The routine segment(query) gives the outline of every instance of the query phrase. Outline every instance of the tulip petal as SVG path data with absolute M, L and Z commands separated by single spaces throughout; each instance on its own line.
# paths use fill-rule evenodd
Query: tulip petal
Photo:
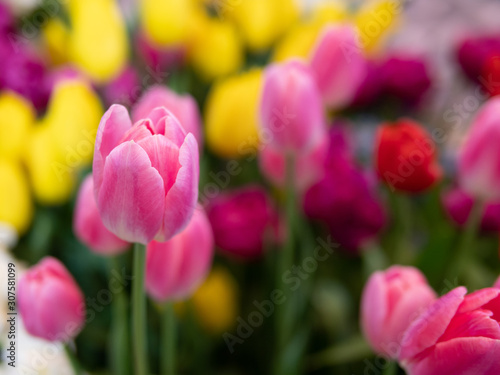
M 179 147 L 181 147 L 186 137 L 186 132 L 182 126 L 177 118 L 172 115 L 170 115 L 160 120 L 164 129 L 165 136 L 173 142 Z
M 163 181 L 158 171 L 152 167 L 146 151 L 133 141 L 129 141 L 121 144 L 110 153 L 105 163 L 102 184 L 97 201 L 103 223 L 109 230 L 123 240 L 146 244 L 151 241 L 160 229 L 165 206 Z
M 120 143 L 127 142 L 132 140 L 136 142 L 136 143 L 146 138 L 150 137 L 154 134 L 154 130 L 153 125 L 150 119 L 141 120 L 125 133 Z
M 494 314 L 490 311 L 480 310 L 473 311 L 461 314 L 457 314 L 452 320 L 445 333 L 440 337 L 439 342 L 443 342 L 452 340 L 456 338 L 465 337 L 485 337 L 500 340 L 500 328 L 498 323 L 490 317 Z
M 495 283 L 494 286 L 495 288 L 499 288 L 500 290 L 500 276 Z
M 370 279 L 363 292 L 361 309 L 362 313 L 362 319 L 361 321 L 364 333 L 372 344 L 377 346 L 376 349 L 382 352 L 383 351 L 381 347 L 383 343 L 378 342 L 381 335 L 381 330 L 384 329 L 383 323 L 388 313 L 386 301 L 388 292 L 387 289 L 387 285 L 384 281 L 384 273 L 379 271 L 373 274 Z
M 148 117 L 152 122 L 154 125 L 155 133 L 158 134 L 163 134 L 162 124 L 161 126 L 160 121 L 160 120 L 165 117 L 171 115 L 171 112 L 167 110 L 164 106 L 160 106 L 162 107 L 157 107 L 152 110 L 149 114 Z
M 496 298 L 500 294 L 500 290 L 493 288 L 486 288 L 477 291 L 470 294 L 465 297 L 457 312 L 458 313 L 464 313 L 472 311 L 477 309 L 481 307 Z

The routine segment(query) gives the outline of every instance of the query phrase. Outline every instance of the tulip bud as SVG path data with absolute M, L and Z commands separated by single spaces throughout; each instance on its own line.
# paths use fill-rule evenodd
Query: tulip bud
M 391 188 L 406 192 L 418 193 L 428 189 L 441 178 L 442 174 L 441 168 L 437 162 L 437 156 L 436 147 L 433 141 L 424 128 L 412 121 L 407 119 L 402 119 L 393 124 L 385 124 L 379 127 L 376 142 L 376 169 L 379 177 L 385 181 Z
M 369 279 L 363 291 L 361 303 L 361 324 L 365 336 L 374 350 L 385 357 L 394 359 L 398 357 L 401 349 L 401 342 L 404 333 L 408 327 L 436 298 L 435 293 L 427 283 L 426 279 L 419 270 L 412 267 L 393 266 L 387 270 L 375 272 Z
M 484 71 L 488 61 L 493 57 L 500 57 L 500 39 L 496 36 L 484 36 L 486 37 L 473 38 L 464 40 L 459 46 L 457 52 L 457 59 L 463 71 L 472 81 L 480 83 L 479 79 Z
M 192 220 L 183 231 L 168 241 L 163 243 L 153 241 L 147 245 L 146 276 L 146 288 L 149 294 L 158 301 L 165 301 L 183 299 L 191 295 L 206 277 L 212 263 L 214 244 L 211 226 L 203 209 L 199 206 L 194 212 Z
M 19 280 L 18 301 L 20 313 L 27 331 L 33 335 L 51 341 L 58 341 L 67 342 L 76 337 L 83 328 L 85 317 L 85 307 L 84 296 L 72 276 L 60 261 L 51 257 L 46 257 L 39 263 L 27 271 Z
M 488 288 L 479 290 L 465 297 L 467 290 L 463 287 L 459 287 L 437 300 L 421 315 L 412 324 L 406 332 L 402 341 L 399 362 L 409 375 L 437 375 L 472 374 L 495 375 L 500 373 L 500 320 L 500 290 L 495 288 Z
M 500 163 L 499 150 L 498 146 L 500 142 L 500 98 L 495 97 L 486 102 L 479 111 L 469 130 L 458 160 L 458 170 L 459 182 L 462 189 L 476 199 L 480 199 L 486 201 L 500 201 Z
M 121 104 L 127 106 L 133 105 L 137 100 L 142 88 L 139 81 L 139 77 L 137 72 L 132 66 L 128 66 L 112 81 L 107 84 L 104 90 L 104 96 L 105 100 L 108 105 L 117 104 Z
M 499 288 L 500 290 L 500 276 L 495 283 L 493 287 L 495 288 Z
M 117 237 L 106 228 L 102 222 L 95 202 L 93 177 L 90 175 L 85 178 L 82 184 L 79 191 L 74 213 L 74 231 L 79 240 L 95 252 L 105 255 L 114 255 L 123 252 L 129 247 L 129 243 L 122 240 Z
M 277 150 L 285 152 L 306 152 L 322 138 L 324 137 L 326 130 L 325 120 L 320 95 L 311 71 L 305 64 L 297 60 L 294 60 L 280 64 L 274 64 L 267 68 L 265 73 L 264 86 L 260 104 L 261 132 L 265 134 L 269 145 Z
M 316 46 L 311 58 L 311 68 L 313 72 L 324 102 L 327 106 L 333 109 L 342 108 L 353 99 L 366 74 L 366 65 L 362 50 L 358 44 L 356 31 L 352 26 L 345 25 L 341 26 L 327 26 L 324 30 Z

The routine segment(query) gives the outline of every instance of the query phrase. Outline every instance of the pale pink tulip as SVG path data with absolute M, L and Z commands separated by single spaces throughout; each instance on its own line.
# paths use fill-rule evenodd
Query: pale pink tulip
M 192 294 L 204 279 L 209 272 L 213 258 L 214 242 L 211 225 L 202 207 L 198 206 L 194 213 L 192 220 L 182 232 L 168 241 L 163 243 L 153 241 L 147 246 L 146 281 L 146 290 L 155 300 L 162 301 L 184 299 Z
M 85 319 L 85 304 L 82 292 L 71 275 L 60 261 L 51 257 L 46 257 L 39 263 L 27 271 L 19 280 L 18 298 L 19 310 L 27 331 L 32 335 L 51 341 L 59 341 L 66 342 L 70 341 L 79 334 L 83 327 Z
M 463 287 L 458 287 L 436 301 L 409 327 L 402 342 L 402 348 L 399 360 L 408 375 L 496 375 L 500 374 L 500 289 L 492 288 L 483 289 L 466 296 L 467 290 Z
M 266 68 L 263 92 L 260 105 L 261 133 L 262 140 L 269 146 L 282 152 L 306 152 L 323 138 L 326 132 L 325 118 L 319 92 L 310 69 L 300 61 L 293 60 L 285 63 L 272 65 Z
M 191 132 L 186 135 L 177 118 L 163 107 L 156 108 L 144 119 L 137 121 L 133 126 L 125 106 L 113 105 L 104 115 L 99 126 L 95 146 L 93 169 L 96 202 L 103 223 L 109 230 L 123 240 L 147 244 L 152 240 L 165 241 L 182 231 L 191 219 L 198 197 L 199 169 L 199 154 L 197 141 Z
M 122 240 L 109 231 L 104 225 L 101 220 L 97 206 L 95 202 L 94 191 L 93 175 L 88 175 L 81 185 L 75 207 L 74 216 L 74 232 L 78 239 L 88 247 L 97 253 L 105 255 L 115 255 L 127 250 L 130 244 Z
M 361 322 L 364 334 L 373 349 L 378 353 L 386 357 L 396 359 L 400 351 L 400 343 L 407 328 L 436 298 L 435 293 L 428 284 L 425 278 L 419 270 L 412 267 L 393 266 L 387 270 L 375 272 L 368 281 L 363 292 L 361 304 Z
M 170 111 L 179 121 L 187 133 L 192 133 L 197 140 L 201 148 L 203 141 L 201 119 L 197 104 L 193 97 L 188 94 L 182 95 L 176 93 L 170 89 L 164 86 L 157 85 L 152 87 L 143 94 L 132 110 L 132 120 L 135 122 L 147 117 L 152 110 L 157 107 L 164 107 Z
M 500 201 L 500 195 L 500 97 L 494 97 L 487 102 L 479 111 L 469 131 L 461 152 L 459 158 L 458 170 L 460 186 L 474 198 L 486 201 Z
M 311 56 L 311 67 L 315 75 L 317 83 L 325 104 L 332 109 L 342 108 L 347 104 L 351 102 L 366 75 L 367 69 L 367 64 L 362 52 L 362 48 L 358 45 L 356 31 L 354 27 L 350 25 L 342 25 L 334 26 L 330 25 L 325 28 Z

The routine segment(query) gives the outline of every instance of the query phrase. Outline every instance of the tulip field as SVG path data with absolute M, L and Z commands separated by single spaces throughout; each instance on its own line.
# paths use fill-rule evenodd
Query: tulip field
M 472 375 L 500 375 L 500 2 L 491 0 L 0 0 L 0 375 Z

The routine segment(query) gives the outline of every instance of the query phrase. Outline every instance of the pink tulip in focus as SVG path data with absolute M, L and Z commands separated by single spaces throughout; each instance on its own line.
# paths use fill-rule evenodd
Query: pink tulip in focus
M 163 107 L 156 108 L 145 118 L 138 121 L 133 125 L 125 107 L 114 104 L 104 115 L 99 125 L 95 145 L 93 169 L 95 195 L 98 209 L 103 223 L 109 230 L 123 240 L 145 244 L 153 240 L 166 241 L 184 229 L 191 219 L 198 197 L 199 165 L 198 144 L 192 133 L 187 134 L 175 116 Z
M 493 287 L 495 288 L 499 288 L 500 290 L 500 276 L 495 283 Z
M 132 111 L 132 120 L 135 122 L 148 117 L 148 115 L 155 107 L 164 107 L 170 111 L 179 121 L 187 133 L 192 133 L 197 140 L 201 148 L 203 142 L 202 137 L 202 128 L 200 115 L 196 101 L 189 94 L 183 95 L 178 94 L 166 87 L 157 85 L 159 86 L 154 86 L 144 93 L 135 106 Z
M 192 294 L 204 279 L 210 269 L 213 257 L 214 243 L 211 225 L 203 208 L 199 207 L 195 210 L 192 220 L 182 232 L 166 242 L 162 243 L 154 241 L 147 245 L 146 276 L 146 288 L 149 294 L 158 301 L 176 300 L 185 298 Z
M 27 271 L 19 280 L 18 298 L 19 310 L 27 331 L 32 335 L 51 341 L 57 341 L 68 342 L 77 336 L 83 328 L 85 317 L 85 306 L 84 297 L 80 289 L 71 275 L 60 261 L 51 257 L 46 257 L 39 263 Z
M 311 71 L 303 62 L 293 60 L 284 63 L 271 65 L 266 69 L 260 107 L 261 130 L 263 141 L 272 148 L 281 152 L 305 153 L 321 140 L 326 132 L 325 119 L 320 95 Z
M 374 350 L 385 357 L 394 359 L 398 357 L 401 348 L 400 344 L 404 333 L 408 327 L 437 297 L 420 271 L 412 267 L 393 266 L 387 270 L 375 272 L 368 281 L 363 292 L 361 304 L 361 324 L 365 336 Z
M 469 131 L 459 158 L 458 165 L 459 182 L 462 189 L 476 199 L 487 201 L 500 201 L 500 97 L 495 97 L 487 101 L 479 111 Z
M 105 227 L 101 220 L 95 200 L 94 193 L 94 185 L 92 175 L 88 175 L 83 182 L 80 187 L 74 213 L 74 231 L 78 239 L 88 247 L 97 253 L 105 255 L 115 255 L 127 250 L 130 244 L 118 238 Z
M 500 374 L 500 289 L 492 288 L 483 289 L 466 296 L 467 290 L 463 287 L 458 287 L 436 301 L 408 328 L 402 342 L 402 348 L 399 360 L 408 375 L 496 375 Z
M 352 101 L 366 74 L 366 62 L 362 53 L 362 49 L 359 45 L 355 27 L 348 25 L 342 25 L 338 26 L 327 26 L 324 30 L 315 48 L 311 57 L 311 66 L 317 83 L 325 104 L 332 109 L 340 109 Z

